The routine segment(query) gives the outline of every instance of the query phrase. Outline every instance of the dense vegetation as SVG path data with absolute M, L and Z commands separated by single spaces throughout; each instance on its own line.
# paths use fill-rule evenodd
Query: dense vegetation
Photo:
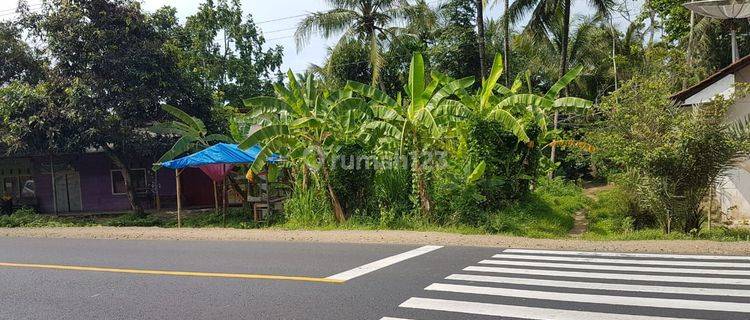
M 255 176 L 269 169 L 269 177 L 283 182 L 290 191 L 283 214 L 265 223 L 288 227 L 432 229 L 509 234 L 538 237 L 563 237 L 572 226 L 572 213 L 587 209 L 592 227 L 586 238 L 682 237 L 688 235 L 712 238 L 741 238 L 743 232 L 719 228 L 705 230 L 713 187 L 727 169 L 748 155 L 748 126 L 723 124 L 728 107 L 747 91 L 739 87 L 734 97 L 719 98 L 693 112 L 676 107 L 670 96 L 729 63 L 728 25 L 700 17 L 691 20 L 681 1 L 647 1 L 635 11 L 624 2 L 601 0 L 586 2 L 590 16 L 577 15 L 572 0 L 504 1 L 502 8 L 491 1 L 413 1 L 329 0 L 329 8 L 300 18 L 294 36 L 299 48 L 305 46 L 313 34 L 339 39 L 324 62 L 300 74 L 281 73 L 282 47 L 264 48 L 266 40 L 250 15 L 242 12 L 239 0 L 206 0 L 195 13 L 180 23 L 175 8 L 165 7 L 149 14 L 134 0 L 51 0 L 35 11 L 21 1 L 17 18 L 0 24 L 0 75 L 0 152 L 6 155 L 22 154 L 75 153 L 92 148 L 102 150 L 122 170 L 133 213 L 119 218 L 79 222 L 37 216 L 25 210 L 0 219 L 0 226 L 23 226 L 92 224 L 172 226 L 174 222 L 168 217 L 144 214 L 136 201 L 128 169 L 163 161 L 221 142 L 264 146 L 258 161 L 235 169 Z M 230 211 L 226 217 L 210 214 L 186 219 L 185 226 L 259 227 L 239 211 Z M 616 187 L 589 201 L 578 188 L 584 180 L 614 183 Z M 738 21 L 741 54 L 749 53 L 743 31 L 749 28 L 747 21 Z M 284 156 L 284 162 L 268 164 L 265 160 L 272 152 Z M 626 24 L 616 25 L 615 16 L 625 17 Z M 233 190 L 243 194 L 242 186 L 233 181 Z

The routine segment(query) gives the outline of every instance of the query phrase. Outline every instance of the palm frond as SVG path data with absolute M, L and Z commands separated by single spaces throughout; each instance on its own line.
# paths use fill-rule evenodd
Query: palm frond
M 329 38 L 337 34 L 344 32 L 357 22 L 360 16 L 358 12 L 352 10 L 341 8 L 337 8 L 324 12 L 317 12 L 307 16 L 298 23 L 294 37 L 298 51 L 307 44 L 312 34 L 316 33 L 325 38 Z

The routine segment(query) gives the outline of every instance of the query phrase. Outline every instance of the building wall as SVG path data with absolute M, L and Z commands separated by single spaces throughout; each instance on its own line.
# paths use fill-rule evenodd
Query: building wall
M 750 173 L 742 167 L 737 167 L 726 172 L 724 177 L 719 181 L 717 193 L 722 212 L 729 218 L 733 220 L 742 220 L 750 218 L 750 189 Z
M 111 170 L 117 168 L 106 155 L 98 152 L 72 156 L 40 157 L 33 158 L 37 206 L 40 211 L 50 213 L 55 211 L 54 193 L 52 183 L 52 171 L 50 167 L 50 160 L 56 172 L 67 171 L 75 171 L 80 177 L 81 201 L 82 212 L 126 211 L 131 209 L 127 196 L 123 194 L 113 194 L 112 189 Z M 187 169 L 181 177 L 183 189 L 183 200 L 185 206 L 213 206 L 213 191 L 210 179 L 198 169 Z M 156 174 L 162 208 L 169 209 L 175 207 L 176 203 L 175 175 L 173 170 L 158 170 L 155 174 L 145 162 L 142 166 L 146 169 L 148 183 L 152 186 Z M 154 192 L 138 195 L 139 201 L 144 208 L 149 209 L 155 208 Z
M 725 97 L 729 97 L 734 92 L 735 74 L 729 74 L 712 84 L 696 93 L 692 96 L 688 97 L 684 102 L 684 104 L 689 105 L 694 105 L 706 102 L 711 100 L 717 95 L 722 95 Z
M 728 171 L 718 184 L 717 189 L 717 193 L 722 212 L 732 219 L 739 220 L 750 219 L 750 170 L 750 162 L 746 162 Z M 750 97 L 746 97 L 739 100 L 729 108 L 726 118 L 726 123 L 733 123 L 739 121 L 745 120 L 750 113 Z M 750 68 L 744 68 L 738 73 L 736 78 L 738 82 L 745 82 L 750 81 Z

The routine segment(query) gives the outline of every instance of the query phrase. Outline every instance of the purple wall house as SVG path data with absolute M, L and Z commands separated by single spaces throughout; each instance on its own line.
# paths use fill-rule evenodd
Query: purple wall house
M 125 190 L 121 172 L 106 155 L 99 153 L 85 153 L 87 154 L 46 157 L 42 156 L 0 159 L 0 179 L 3 183 L 0 187 L 0 192 L 10 192 L 20 203 L 36 206 L 39 211 L 48 213 L 59 212 L 91 212 L 126 211 L 131 209 Z M 143 163 L 139 168 L 131 170 L 132 182 L 137 192 L 137 199 L 145 209 L 155 209 L 157 189 L 162 208 L 168 209 L 176 207 L 175 171 L 162 169 L 155 173 L 151 169 L 151 163 Z M 187 169 L 181 176 L 183 188 L 183 205 L 193 207 L 213 205 L 213 192 L 211 180 L 198 169 Z

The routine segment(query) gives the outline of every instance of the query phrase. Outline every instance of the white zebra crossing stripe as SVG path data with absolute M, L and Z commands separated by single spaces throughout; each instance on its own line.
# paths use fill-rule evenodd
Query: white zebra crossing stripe
M 479 264 L 486 264 L 510 266 L 537 267 L 576 269 L 598 270 L 617 271 L 631 271 L 642 272 L 663 273 L 678 274 L 682 273 L 697 274 L 720 275 L 727 275 L 750 276 L 750 270 L 735 270 L 713 269 L 672 268 L 654 267 L 626 266 L 597 265 L 593 264 L 572 264 L 566 263 L 544 262 L 519 261 L 507 260 L 481 260 Z
M 636 253 L 624 253 L 602 252 L 567 251 L 543 250 L 519 249 L 505 249 L 503 253 L 543 254 L 552 255 L 579 256 L 610 257 L 625 257 L 648 258 L 682 259 L 713 260 L 727 260 L 750 261 L 750 256 L 721 256 L 699 255 L 662 254 Z
M 384 317 L 379 320 L 410 320 L 412 319 L 400 318 L 388 317 Z
M 531 255 L 511 254 L 497 254 L 492 257 L 495 258 L 505 259 L 528 260 L 556 261 L 565 262 L 580 262 L 595 263 L 618 264 L 656 265 L 667 266 L 709 267 L 745 268 L 750 268 L 750 263 L 715 262 L 693 261 L 661 260 L 649 260 L 627 259 L 594 258 L 584 257 L 550 256 Z
M 634 297 L 624 296 L 598 295 L 573 293 L 510 289 L 503 288 L 434 283 L 424 290 L 498 296 L 572 302 L 587 303 L 664 308 L 717 311 L 742 312 L 746 312 L 750 313 L 750 304 L 746 303 L 691 300 Z
M 722 296 L 750 297 L 750 290 L 724 289 L 689 287 L 662 286 L 650 285 L 639 285 L 585 282 L 535 279 L 506 277 L 473 275 L 463 274 L 453 274 L 444 279 L 451 280 L 481 282 L 541 286 L 547 287 L 570 288 L 635 292 L 663 293 L 674 294 L 697 295 Z
M 642 281 L 672 282 L 683 283 L 721 284 L 740 285 L 750 285 L 750 279 L 722 278 L 696 277 L 678 276 L 656 275 L 632 274 L 614 273 L 585 272 L 546 270 L 513 268 L 471 266 L 463 269 L 465 271 L 501 273 L 549 276 L 565 277 L 584 278 Z
M 438 299 L 420 298 L 412 297 L 400 305 L 399 307 L 427 310 L 443 311 L 461 313 L 493 316 L 504 317 L 545 320 L 600 320 L 604 319 L 611 320 L 689 320 L 691 319 L 636 315 L 617 314 L 596 312 L 554 309 L 530 307 L 485 303 Z
M 441 246 L 437 246 L 427 245 L 402 253 L 375 261 L 328 277 L 325 279 L 331 279 L 336 280 L 347 281 L 361 276 L 381 269 L 406 260 L 428 253 L 443 247 Z

